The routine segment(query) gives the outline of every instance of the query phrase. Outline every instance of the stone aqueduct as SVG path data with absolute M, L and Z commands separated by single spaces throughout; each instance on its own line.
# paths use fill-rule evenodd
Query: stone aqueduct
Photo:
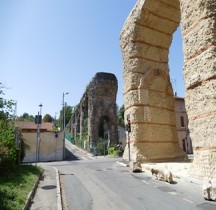
M 168 161 L 173 160 L 182 159 L 186 156 L 181 150 L 178 145 L 177 135 L 175 126 L 174 107 L 174 98 L 169 76 L 168 55 L 173 33 L 181 22 L 182 33 L 183 37 L 184 65 L 183 70 L 186 88 L 186 107 L 189 119 L 189 124 L 190 134 L 193 142 L 194 158 L 191 172 L 193 176 L 198 178 L 207 177 L 211 178 L 216 176 L 216 64 L 215 56 L 216 52 L 216 0 L 138 0 L 126 21 L 121 33 L 120 41 L 123 57 L 124 73 L 124 92 L 125 118 L 129 117 L 131 122 L 131 132 L 130 136 L 131 146 L 131 160 L 145 162 Z M 128 159 L 128 153 L 125 149 L 124 159 Z
M 86 139 L 82 142 L 84 149 L 89 149 L 90 145 L 95 145 L 100 137 L 102 137 L 106 139 L 104 135 L 106 134 L 110 144 L 116 144 L 118 141 L 117 118 L 116 109 L 116 98 L 118 86 L 118 82 L 116 77 L 114 74 L 102 72 L 97 72 L 93 78 L 86 88 L 86 90 L 81 99 L 79 104 L 77 108 L 74 112 L 71 118 L 69 125 L 72 135 L 74 139 L 77 144 L 83 139 L 83 135 L 86 131 Z

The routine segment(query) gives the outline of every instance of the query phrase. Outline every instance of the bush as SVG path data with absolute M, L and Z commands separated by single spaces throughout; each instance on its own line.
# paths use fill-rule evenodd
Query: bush
M 107 141 L 104 141 L 101 137 L 97 143 L 98 156 L 99 155 L 106 155 L 108 151 L 107 150 Z
M 118 152 L 115 147 L 109 147 L 108 150 L 108 154 L 113 157 L 117 157 L 118 156 Z
M 16 147 L 14 140 L 15 138 L 13 126 L 7 126 L 7 130 L 6 128 L 5 130 L 0 121 L 0 159 L 1 157 L 0 169 L 9 170 L 9 168 L 14 166 L 16 163 L 17 154 Z
M 120 156 L 119 157 L 123 155 L 123 150 L 122 145 L 118 144 L 112 147 L 109 147 L 108 150 L 108 154 L 111 156 L 116 157 Z

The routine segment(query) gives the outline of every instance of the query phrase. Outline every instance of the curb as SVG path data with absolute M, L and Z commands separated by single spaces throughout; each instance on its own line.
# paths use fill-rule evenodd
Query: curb
M 57 190 L 57 208 L 58 210 L 62 210 L 62 204 L 61 193 L 60 182 L 60 178 L 58 169 L 56 167 L 52 167 L 54 168 L 56 172 L 56 176 Z
M 29 209 L 31 204 L 31 200 L 32 200 L 34 196 L 39 183 L 41 177 L 43 173 L 41 173 L 38 177 L 38 178 L 32 189 L 32 191 L 28 194 L 27 199 L 23 208 L 21 209 L 24 210 L 28 210 Z

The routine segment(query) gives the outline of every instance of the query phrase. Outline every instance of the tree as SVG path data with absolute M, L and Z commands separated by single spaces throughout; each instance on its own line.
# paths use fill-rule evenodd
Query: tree
M 46 114 L 43 118 L 43 121 L 46 122 L 53 122 L 53 119 L 51 115 L 50 114 Z
M 70 106 L 65 106 L 65 127 L 66 127 L 70 120 L 72 115 L 72 107 Z M 63 110 L 60 111 L 59 123 L 61 128 L 63 128 Z
M 15 103 L 11 100 L 6 100 L 2 98 L 4 97 L 0 97 L 0 166 L 1 172 L 4 168 L 4 171 L 9 169 L 11 167 L 16 164 L 17 154 L 15 142 L 14 143 L 15 137 L 15 127 L 13 123 L 14 116 L 13 113 L 13 106 Z M 0 96 L 4 95 L 3 91 L 3 87 L 0 82 Z
M 124 120 L 124 113 L 125 111 L 124 106 L 123 104 L 120 108 L 119 110 L 118 108 L 117 114 L 118 124 L 124 126 L 125 125 Z
M 20 116 L 16 119 L 19 121 L 25 121 L 30 122 L 34 122 L 34 116 L 30 115 L 27 113 L 22 113 L 24 114 Z

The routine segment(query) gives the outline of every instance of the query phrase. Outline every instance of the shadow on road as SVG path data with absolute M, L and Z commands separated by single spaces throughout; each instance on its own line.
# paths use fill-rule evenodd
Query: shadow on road
M 81 160 L 79 158 L 66 148 L 65 147 L 66 160 L 73 161 Z

